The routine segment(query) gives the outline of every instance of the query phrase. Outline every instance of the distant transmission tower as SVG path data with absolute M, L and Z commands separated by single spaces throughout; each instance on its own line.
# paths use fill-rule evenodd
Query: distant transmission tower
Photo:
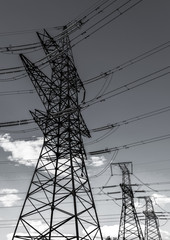
M 120 221 L 118 236 L 118 240 L 144 240 L 143 234 L 141 228 L 137 214 L 134 203 L 134 198 L 133 191 L 131 185 L 130 172 L 128 168 L 130 165 L 131 167 L 131 174 L 132 172 L 132 163 L 130 162 L 126 162 L 122 163 L 115 163 L 111 165 L 115 165 L 115 164 L 119 166 L 122 172 L 122 184 L 120 185 L 122 190 L 122 207 Z
M 70 43 L 67 34 L 63 34 L 61 38 L 56 41 L 45 30 L 43 34 L 37 33 L 47 58 L 52 70 L 52 74 L 50 78 L 45 75 L 40 69 L 23 55 L 21 57 L 26 70 L 35 88 L 43 103 L 45 110 L 36 110 L 31 114 L 43 133 L 44 137 L 44 142 L 22 209 L 12 240 L 20 239 L 25 240 L 69 240 L 78 239 L 93 240 L 97 238 L 102 239 L 101 231 L 94 201 L 85 164 L 86 155 L 83 143 L 82 136 L 90 137 L 90 134 L 86 126 L 80 111 L 78 95 L 81 89 L 85 91 L 74 64 Z
M 151 239 L 158 240 L 162 240 L 162 239 L 159 228 L 158 218 L 155 213 L 152 201 L 150 197 L 145 197 L 146 205 L 146 210 L 143 212 L 145 216 L 145 240 L 153 240 Z

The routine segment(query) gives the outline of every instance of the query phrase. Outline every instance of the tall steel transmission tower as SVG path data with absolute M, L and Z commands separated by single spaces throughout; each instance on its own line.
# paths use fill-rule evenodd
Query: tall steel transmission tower
M 131 185 L 130 173 L 132 172 L 132 163 L 130 162 L 124 162 L 120 163 L 115 163 L 111 165 L 115 165 L 115 164 L 119 166 L 122 172 L 122 184 L 120 185 L 122 190 L 122 207 L 120 221 L 118 236 L 118 240 L 144 240 L 143 234 L 141 228 L 137 214 L 135 207 L 133 191 Z M 129 168 L 130 165 L 131 167 L 131 172 L 130 172 Z
M 46 76 L 35 64 L 22 55 L 21 58 L 28 74 L 44 106 L 44 110 L 36 110 L 31 113 L 35 121 L 43 133 L 44 137 L 43 146 L 31 181 L 12 240 L 20 239 L 25 240 L 54 240 L 58 239 L 65 240 L 79 239 L 93 240 L 97 238 L 102 238 L 99 222 L 87 172 L 85 164 L 86 154 L 84 149 L 82 136 L 90 137 L 90 134 L 86 126 L 80 111 L 78 94 L 81 90 L 85 91 L 82 83 L 75 67 L 69 39 L 68 35 L 65 33 L 60 39 L 56 40 L 52 37 L 44 30 L 43 34 L 38 33 L 38 35 L 52 71 L 51 77 Z
M 158 218 L 155 213 L 152 201 L 150 197 L 145 197 L 146 206 L 146 210 L 143 212 L 145 216 L 145 240 L 153 240 L 151 239 L 158 240 L 162 240 L 162 239 L 159 228 Z

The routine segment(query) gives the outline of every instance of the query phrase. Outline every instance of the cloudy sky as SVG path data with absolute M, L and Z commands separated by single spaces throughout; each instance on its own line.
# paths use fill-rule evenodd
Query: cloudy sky
M 104 237 L 117 235 L 121 206 L 121 193 L 112 192 L 120 192 L 121 174 L 120 169 L 111 163 L 128 161 L 133 163 L 133 173 L 131 177 L 132 183 L 139 184 L 133 191 L 141 190 L 141 193 L 135 192 L 135 203 L 141 218 L 142 229 L 144 223 L 142 213 L 145 203 L 139 196 L 151 196 L 156 211 L 160 213 L 160 229 L 164 240 L 170 238 L 170 181 L 169 173 L 170 169 L 170 130 L 169 126 L 170 118 L 170 99 L 169 95 L 170 83 L 169 76 L 170 42 L 169 25 L 170 17 L 169 12 L 170 4 L 169 0 L 144 0 L 134 7 L 123 13 L 124 9 L 114 12 L 115 7 L 127 1 L 120 0 L 118 5 L 113 4 L 107 9 L 102 12 L 96 12 L 96 16 L 75 32 L 70 35 L 76 67 L 86 89 L 86 103 L 82 111 L 83 116 L 88 127 L 91 131 L 92 138 L 84 140 L 88 158 L 86 163 Z M 17 52 L 3 52 L 7 47 L 39 42 L 35 32 L 45 28 L 55 37 L 59 32 L 56 27 L 65 25 L 78 17 L 85 16 L 96 3 L 105 1 L 59 0 L 47 1 L 43 0 L 29 1 L 18 0 L 12 1 L 7 0 L 2 3 L 0 10 L 0 107 L 1 111 L 0 124 L 0 235 L 2 240 L 11 240 L 11 234 L 14 230 L 22 205 L 42 144 L 42 135 L 35 124 L 24 125 L 9 127 L 2 127 L 3 123 L 31 118 L 29 110 L 41 109 L 42 105 L 28 77 L 23 77 L 17 81 L 13 77 L 21 73 L 9 73 L 9 69 L 23 65 Z M 24 54 L 33 61 L 37 61 L 44 56 L 42 51 L 31 51 Z M 116 123 L 117 127 L 94 133 L 93 129 Z M 108 149 L 115 150 L 108 153 L 89 155 L 90 152 Z M 100 79 L 96 80 L 97 76 L 113 72 Z M 110 17 L 98 22 L 111 12 Z M 118 187 L 102 188 L 113 185 Z M 35 222 L 39 228 L 40 222 Z

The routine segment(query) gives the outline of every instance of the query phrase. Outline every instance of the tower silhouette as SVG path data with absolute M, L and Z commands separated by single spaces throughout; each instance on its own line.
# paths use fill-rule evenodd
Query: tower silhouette
M 153 240 L 151 239 L 158 240 L 162 240 L 162 239 L 159 228 L 158 218 L 155 213 L 152 201 L 150 197 L 145 197 L 146 206 L 146 210 L 143 212 L 145 216 L 145 240 Z
M 20 239 L 25 240 L 63 240 L 81 239 L 92 240 L 98 238 L 102 238 L 99 222 L 87 172 L 85 164 L 86 156 L 82 136 L 91 137 L 81 114 L 79 104 L 79 93 L 82 89 L 85 93 L 84 87 L 75 67 L 69 39 L 66 30 L 58 40 L 50 36 L 46 30 L 42 33 L 37 33 L 52 71 L 51 78 L 46 75 L 33 63 L 21 54 L 21 59 L 30 78 L 44 106 L 44 110 L 36 110 L 31 113 L 35 121 L 43 133 L 44 139 L 42 148 L 20 215 L 12 239 L 16 240 Z
M 132 163 L 130 162 L 124 162 L 120 163 L 115 163 L 111 165 L 115 165 L 115 164 L 119 166 L 122 172 L 122 184 L 120 185 L 122 190 L 122 207 L 120 221 L 118 236 L 118 240 L 144 240 L 144 239 L 140 224 L 135 207 L 133 191 L 131 185 L 130 172 L 128 168 L 131 164 L 131 170 L 132 168 Z

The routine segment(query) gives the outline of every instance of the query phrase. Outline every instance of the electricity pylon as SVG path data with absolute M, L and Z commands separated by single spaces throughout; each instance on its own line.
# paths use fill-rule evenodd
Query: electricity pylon
M 119 166 L 122 172 L 122 184 L 120 185 L 122 190 L 122 207 L 120 221 L 118 236 L 118 240 L 144 240 L 144 239 L 140 224 L 135 207 L 133 191 L 131 185 L 130 172 L 128 168 L 131 164 L 131 174 L 132 172 L 132 163 L 130 162 L 124 162 L 120 163 L 115 163 L 111 165 L 115 165 L 115 164 Z
M 162 240 L 162 239 L 159 228 L 158 218 L 155 213 L 152 201 L 150 197 L 144 197 L 146 204 L 146 210 L 143 212 L 145 216 L 145 240 Z
M 82 239 L 93 240 L 97 238 L 103 239 L 88 176 L 85 164 L 86 154 L 84 149 L 82 136 L 91 137 L 80 112 L 79 101 L 79 94 L 80 90 L 85 91 L 74 64 L 69 38 L 65 31 L 60 39 L 56 40 L 52 37 L 44 30 L 43 34 L 37 33 L 52 70 L 51 78 L 46 75 L 32 62 L 22 55 L 21 58 L 28 74 L 44 106 L 45 110 L 36 110 L 31 113 L 35 121 L 43 133 L 44 137 L 43 145 L 21 212 L 12 240 L 16 240 L 20 239 L 25 240 L 63 240 Z

